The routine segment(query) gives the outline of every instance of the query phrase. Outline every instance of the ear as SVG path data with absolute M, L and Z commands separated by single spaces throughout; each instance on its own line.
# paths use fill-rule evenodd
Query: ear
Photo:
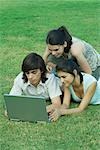
M 67 47 L 67 42 L 65 41 L 64 43 L 64 47 Z
M 76 77 L 77 74 L 77 70 L 75 68 L 73 72 L 75 75 Z

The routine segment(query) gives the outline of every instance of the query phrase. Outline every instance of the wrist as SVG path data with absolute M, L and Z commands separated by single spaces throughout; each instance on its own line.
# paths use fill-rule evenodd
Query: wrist
M 68 105 L 66 104 L 62 104 L 62 108 L 67 109 L 68 107 Z

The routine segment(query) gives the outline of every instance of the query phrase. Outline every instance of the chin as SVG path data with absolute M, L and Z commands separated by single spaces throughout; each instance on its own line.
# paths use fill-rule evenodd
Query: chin
M 35 82 L 30 84 L 34 85 L 32 86 L 36 86 L 39 85 Z
M 56 55 L 58 56 L 54 56 L 58 58 L 62 56 L 63 55 Z

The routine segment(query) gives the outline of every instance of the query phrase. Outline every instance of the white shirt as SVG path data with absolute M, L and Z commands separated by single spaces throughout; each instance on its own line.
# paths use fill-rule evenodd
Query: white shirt
M 29 81 L 24 83 L 24 80 L 22 79 L 23 75 L 23 72 L 21 72 L 21 74 L 20 72 L 16 78 L 15 78 L 13 87 L 12 88 L 10 92 L 10 95 L 23 95 L 21 94 L 32 96 L 43 97 L 47 99 L 49 98 L 51 99 L 55 97 L 60 96 L 62 93 L 60 89 L 60 88 L 57 78 L 53 75 L 55 74 L 50 74 L 46 77 L 49 78 L 44 82 L 46 83 L 42 83 L 42 81 L 40 81 L 40 83 L 36 86 L 38 87 L 33 86 Z

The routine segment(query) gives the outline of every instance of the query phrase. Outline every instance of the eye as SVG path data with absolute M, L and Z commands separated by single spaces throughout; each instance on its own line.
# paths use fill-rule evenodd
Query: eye
M 25 72 L 26 75 L 30 74 L 28 73 L 30 72 Z
M 33 71 L 29 71 L 25 73 L 26 75 L 33 74 L 37 74 L 37 70 L 31 70 Z
M 61 76 L 62 78 L 66 78 L 66 76 Z
M 53 51 L 58 51 L 60 49 L 53 49 L 55 50 L 50 49 L 48 50 L 52 52 Z
M 60 49 L 56 49 L 53 51 L 58 51 Z
M 50 48 L 49 51 L 52 51 Z
M 34 70 L 30 72 L 33 74 L 36 74 L 37 72 L 38 71 Z

